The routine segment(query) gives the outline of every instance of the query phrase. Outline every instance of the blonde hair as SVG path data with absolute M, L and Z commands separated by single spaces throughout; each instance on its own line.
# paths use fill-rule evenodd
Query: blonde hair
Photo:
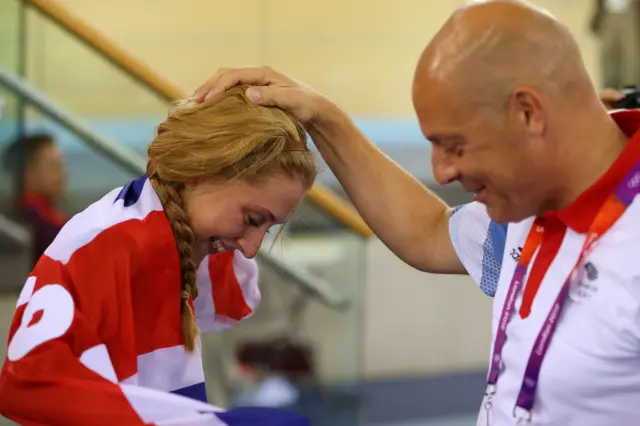
M 182 292 L 181 317 L 185 349 L 192 351 L 199 331 L 188 299 L 197 297 L 196 266 L 192 259 L 192 247 L 194 243 L 194 235 L 189 218 L 183 206 L 182 194 L 186 183 L 209 180 L 227 180 L 240 179 L 254 183 L 267 174 L 281 173 L 301 181 L 307 190 L 311 187 L 317 174 L 313 154 L 306 149 L 306 132 L 300 123 L 281 109 L 256 105 L 245 97 L 246 86 L 236 86 L 214 100 L 198 104 L 187 101 L 177 104 L 164 122 L 159 125 L 156 137 L 148 148 L 147 176 L 157 193 L 173 231 L 180 261 Z

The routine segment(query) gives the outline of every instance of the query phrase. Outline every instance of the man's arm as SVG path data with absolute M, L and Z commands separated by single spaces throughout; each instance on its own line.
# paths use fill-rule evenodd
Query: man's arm
M 192 99 L 199 101 L 211 99 L 237 84 L 254 85 L 247 92 L 247 96 L 253 101 L 266 106 L 276 106 L 289 112 L 305 124 L 316 145 L 364 219 L 381 240 L 400 258 L 411 266 L 424 271 L 443 273 L 467 273 L 457 256 L 450 240 L 448 225 L 450 213 L 449 207 L 407 172 L 376 148 L 356 127 L 346 114 L 325 97 L 304 84 L 287 77 L 268 67 L 251 68 L 221 69 L 196 91 Z
M 435 194 L 371 143 L 357 128 L 346 115 L 333 106 L 333 112 L 323 113 L 321 126 L 311 122 L 307 128 L 316 146 L 363 218 L 385 245 L 406 263 L 420 270 L 437 273 L 467 273 L 455 252 L 449 236 L 449 219 L 452 209 Z

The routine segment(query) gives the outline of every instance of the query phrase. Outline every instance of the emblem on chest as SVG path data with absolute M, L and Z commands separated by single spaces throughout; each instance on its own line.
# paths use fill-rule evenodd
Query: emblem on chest
M 588 261 L 577 269 L 575 277 L 571 283 L 569 294 L 570 299 L 576 302 L 583 302 L 597 294 L 598 290 L 598 281 L 599 273 L 598 268 L 590 261 Z

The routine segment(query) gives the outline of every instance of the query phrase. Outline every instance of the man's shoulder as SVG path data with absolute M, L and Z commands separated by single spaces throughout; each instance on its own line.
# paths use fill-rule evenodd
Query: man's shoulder
M 503 245 L 502 241 L 506 238 L 508 228 L 508 224 L 501 224 L 494 221 L 490 218 L 485 205 L 477 202 L 466 203 L 453 209 L 450 219 L 450 229 L 452 236 L 465 240 L 470 239 L 483 242 L 488 238 L 492 239 L 498 247 Z
M 453 212 L 450 219 L 449 227 L 452 244 L 459 258 L 472 278 L 479 286 L 486 295 L 494 296 L 502 263 L 508 231 L 508 226 L 497 223 L 490 218 L 484 205 L 477 202 L 473 202 L 457 207 Z

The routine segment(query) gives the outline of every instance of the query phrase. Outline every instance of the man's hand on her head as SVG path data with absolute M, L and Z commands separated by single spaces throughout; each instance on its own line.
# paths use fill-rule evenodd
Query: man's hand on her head
M 228 89 L 236 85 L 244 84 L 252 86 L 247 91 L 248 98 L 258 104 L 266 106 L 276 106 L 291 113 L 299 120 L 305 123 L 321 119 L 334 105 L 327 99 L 315 90 L 270 68 L 264 67 L 222 68 L 215 73 L 202 85 L 195 92 L 191 99 L 201 102 L 214 98 Z

